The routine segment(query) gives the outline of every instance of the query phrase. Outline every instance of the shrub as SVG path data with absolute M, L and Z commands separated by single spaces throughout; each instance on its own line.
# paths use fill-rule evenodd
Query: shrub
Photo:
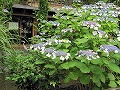
M 115 10 L 116 8 L 115 4 L 109 3 L 105 3 L 101 1 L 99 1 L 99 2 L 93 5 L 84 5 L 80 8 L 78 7 L 79 8 L 67 7 L 69 6 L 64 7 L 60 10 L 56 11 L 56 15 L 53 17 L 57 19 L 55 20 L 57 21 L 47 21 L 43 20 L 41 27 L 41 32 L 40 32 L 42 36 L 36 36 L 31 39 L 35 42 L 30 46 L 28 56 L 24 55 L 15 56 L 9 61 L 14 60 L 13 64 L 9 64 L 10 70 L 12 70 L 10 79 L 17 81 L 19 86 L 20 85 L 26 88 L 26 86 L 32 85 L 35 82 L 39 82 L 39 85 L 44 85 L 42 89 L 53 90 L 53 88 L 65 83 L 76 81 L 82 86 L 86 86 L 90 89 L 90 84 L 92 88 L 96 90 L 96 88 L 101 89 L 99 90 L 110 87 L 116 87 L 120 85 L 120 77 L 119 79 L 120 71 L 119 63 L 120 57 L 119 55 L 120 51 L 119 34 L 118 23 L 119 19 L 117 18 L 119 13 Z M 26 80 L 31 80 L 32 82 L 28 84 Z M 28 90 L 35 90 L 32 88 Z

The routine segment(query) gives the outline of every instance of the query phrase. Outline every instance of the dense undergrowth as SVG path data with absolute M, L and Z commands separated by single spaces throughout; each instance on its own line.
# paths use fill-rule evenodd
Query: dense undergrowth
M 2 25 L 0 28 L 1 32 L 0 33 L 0 49 L 4 55 L 0 54 L 4 57 L 0 60 L 5 60 L 3 65 L 7 65 L 7 79 L 15 81 L 18 87 L 24 90 L 50 90 L 59 89 L 67 83 L 69 85 L 73 84 L 79 90 L 86 90 L 84 89 L 90 90 L 94 89 L 95 90 L 103 90 L 107 88 L 116 87 L 120 87 L 120 62 L 119 64 L 120 56 L 120 34 L 118 22 L 119 21 L 118 17 L 119 13 L 116 8 L 119 8 L 112 3 L 105 3 L 101 1 L 93 5 L 85 5 L 76 8 L 67 6 L 64 7 L 60 10 L 56 10 L 56 15 L 54 15 L 55 21 L 49 21 L 43 20 L 42 24 L 40 28 L 40 35 L 35 35 L 37 36 L 30 38 L 33 44 L 29 47 L 27 52 L 20 51 L 14 50 L 10 50 L 6 48 L 10 43 L 10 38 L 7 33 L 7 29 L 3 21 L 7 20 L 5 16 L 5 20 L 1 19 L 0 25 Z M 3 12 L 0 14 L 5 15 Z M 6 51 L 4 51 L 7 50 L 7 54 Z

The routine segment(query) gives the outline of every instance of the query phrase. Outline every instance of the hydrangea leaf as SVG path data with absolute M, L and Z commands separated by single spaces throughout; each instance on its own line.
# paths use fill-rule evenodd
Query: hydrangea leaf
M 109 86 L 112 87 L 117 87 L 117 85 L 114 81 L 110 81 Z
M 90 71 L 90 69 L 85 65 L 80 68 L 80 69 L 82 73 L 89 73 Z
M 78 74 L 75 72 L 71 72 L 70 71 L 69 76 L 72 80 L 77 80 L 78 78 Z
M 112 73 L 108 73 L 108 78 L 111 80 L 115 80 L 115 78 L 113 74 Z
M 100 79 L 104 84 L 105 82 L 105 75 L 104 74 L 100 74 Z
M 120 73 L 120 67 L 113 63 L 109 63 L 108 67 L 113 71 L 117 73 Z
M 82 75 L 84 76 L 80 77 L 80 82 L 83 84 L 88 84 L 90 81 L 90 76 L 88 75 Z
M 101 67 L 93 65 L 89 67 L 91 72 L 95 74 L 100 74 L 104 71 L 101 69 Z
M 46 63 L 42 60 L 39 60 L 35 61 L 35 64 L 41 64 Z

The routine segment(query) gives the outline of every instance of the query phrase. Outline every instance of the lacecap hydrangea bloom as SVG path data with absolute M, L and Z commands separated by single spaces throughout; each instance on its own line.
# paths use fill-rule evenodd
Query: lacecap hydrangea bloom
M 79 53 L 75 54 L 79 56 L 78 57 L 84 56 L 89 60 L 100 58 L 97 54 L 97 53 L 92 50 L 81 50 L 77 52 Z

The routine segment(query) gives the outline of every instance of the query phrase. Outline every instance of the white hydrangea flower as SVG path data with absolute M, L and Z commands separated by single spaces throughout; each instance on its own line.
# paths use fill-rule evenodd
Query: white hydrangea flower
M 66 28 L 68 29 L 63 29 L 60 31 L 64 33 L 68 32 L 72 32 L 73 31 L 72 28 Z
M 108 57 L 110 52 L 120 53 L 120 49 L 118 47 L 111 45 L 101 45 L 100 48 L 102 50 L 106 53 L 107 53 L 107 55 Z
M 100 30 L 96 30 L 92 32 L 94 36 L 98 34 L 101 39 L 103 36 L 108 37 L 108 36 L 105 31 Z
M 117 37 L 118 41 L 120 41 L 120 37 Z
M 66 59 L 62 56 L 60 56 L 60 60 L 64 60 Z
M 48 57 L 50 57 L 52 55 L 49 53 L 45 55 Z
M 36 48 L 34 48 L 34 51 L 39 50 Z
M 70 56 L 70 54 L 62 51 L 55 51 L 55 52 L 51 54 L 53 55 L 52 59 L 55 59 L 56 57 L 60 57 L 60 60 L 68 60 Z
M 80 50 L 77 55 L 79 56 L 77 57 L 86 56 L 87 59 L 90 60 L 99 58 L 99 57 L 96 52 L 95 52 L 92 50 Z
M 92 32 L 94 36 L 97 35 L 97 31 L 94 31 Z
M 40 52 L 43 54 L 45 51 L 45 47 L 42 47 Z

